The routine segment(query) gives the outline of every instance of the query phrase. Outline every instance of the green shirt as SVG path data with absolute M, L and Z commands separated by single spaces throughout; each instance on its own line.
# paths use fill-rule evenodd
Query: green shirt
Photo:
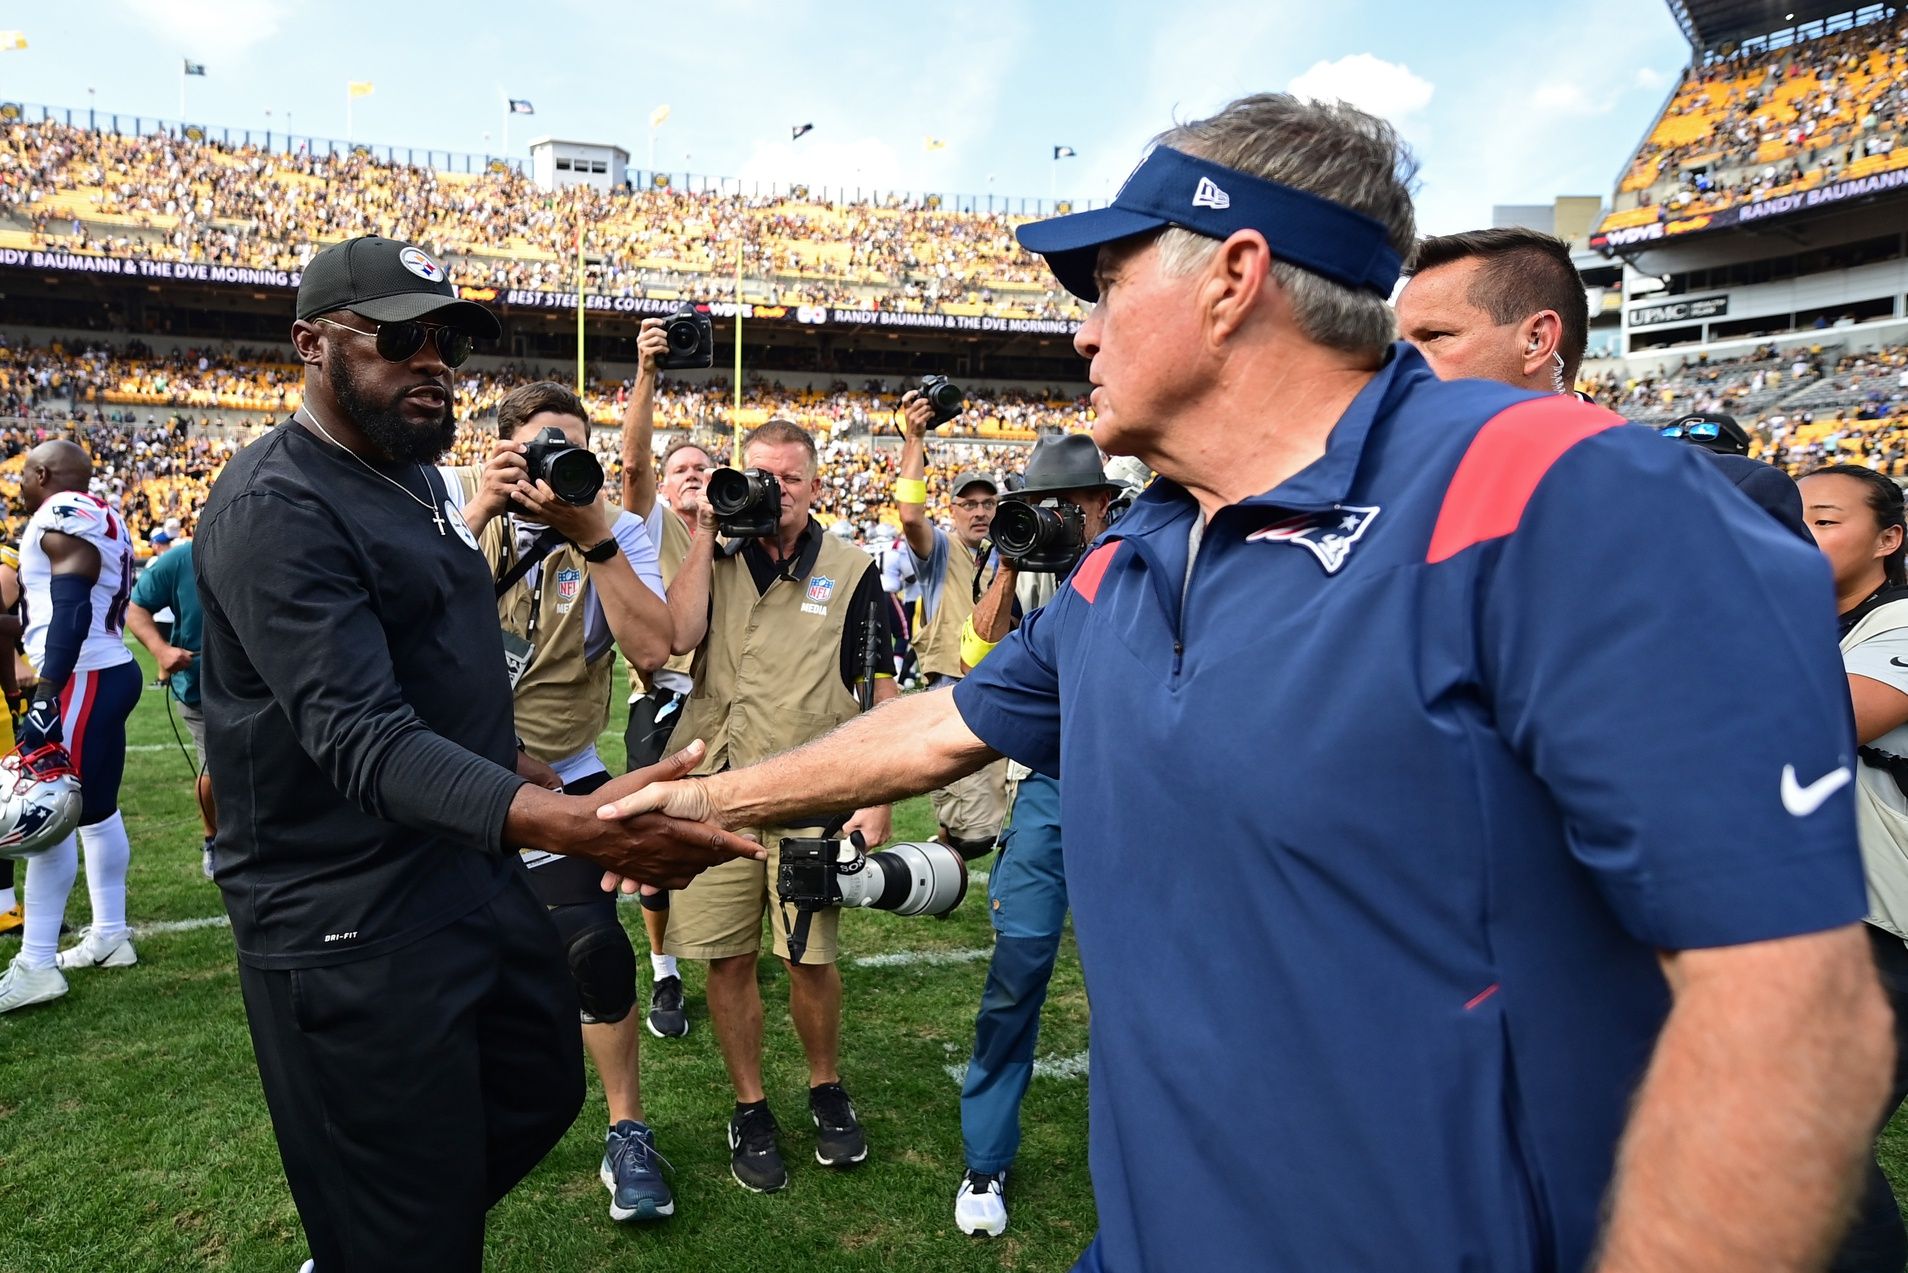
M 202 649 L 202 614 L 193 564 L 191 540 L 187 540 L 172 547 L 148 564 L 137 580 L 131 595 L 132 602 L 153 613 L 170 608 L 174 616 L 170 640 L 172 645 L 187 650 L 195 656 L 193 662 L 170 678 L 172 690 L 182 704 L 196 707 L 199 703 L 199 673 L 198 658 Z

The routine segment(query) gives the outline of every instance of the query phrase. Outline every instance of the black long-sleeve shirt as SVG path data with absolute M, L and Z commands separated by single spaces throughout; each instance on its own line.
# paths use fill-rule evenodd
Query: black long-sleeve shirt
M 207 763 L 219 808 L 218 875 L 242 960 L 260 967 L 291 968 L 349 961 L 382 953 L 457 919 L 493 896 L 521 866 L 501 845 L 504 815 L 522 780 L 515 775 L 512 705 L 489 571 L 446 514 L 444 535 L 432 523 L 445 495 L 417 465 L 381 466 L 379 471 L 431 503 L 429 511 L 344 451 L 289 421 L 239 452 L 220 477 L 200 518 L 194 553 L 205 616 L 202 703 L 207 725 Z

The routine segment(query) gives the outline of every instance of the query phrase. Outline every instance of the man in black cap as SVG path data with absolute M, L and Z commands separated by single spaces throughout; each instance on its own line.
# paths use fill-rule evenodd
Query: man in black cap
M 997 935 L 975 1024 L 975 1046 L 963 1079 L 961 1107 L 965 1171 L 956 1196 L 955 1219 L 962 1233 L 998 1236 L 1006 1230 L 1005 1180 L 1020 1143 L 1019 1109 L 1032 1076 L 1041 1010 L 1056 961 L 1067 911 L 1057 780 L 1017 764 L 1008 765 L 1012 813 L 988 878 L 989 918 Z M 1018 624 L 1018 613 L 1030 613 L 1049 598 L 1088 544 L 1108 528 L 1110 503 L 1123 487 L 1107 478 L 1095 443 L 1084 434 L 1054 437 L 1036 447 L 1024 471 L 1025 485 L 1006 498 L 1079 518 L 1083 532 L 1077 543 L 1041 562 L 1007 558 L 961 634 L 962 669 L 969 670 Z
M 987 550 L 987 539 L 998 500 L 999 486 L 992 475 L 972 468 L 958 472 L 948 490 L 950 532 L 934 524 L 926 511 L 926 436 L 935 419 L 933 404 L 916 390 L 901 399 L 905 420 L 905 439 L 894 491 L 899 518 L 921 590 L 912 639 L 928 689 L 949 687 L 960 679 L 959 636 L 999 564 Z M 941 840 L 969 859 L 992 850 L 1007 810 L 1004 763 L 996 763 L 931 793 Z
M 1794 479 L 1780 469 L 1748 456 L 1749 436 L 1731 414 L 1699 413 L 1684 416 L 1661 429 L 1664 436 L 1688 442 L 1707 454 L 1718 471 L 1745 496 L 1806 543 L 1815 542 L 1806 525 L 1800 493 Z
M 227 465 L 202 514 L 194 553 L 205 616 L 203 697 L 209 770 L 221 798 L 220 885 L 232 922 L 248 1019 L 286 1173 L 318 1270 L 478 1270 L 485 1214 L 565 1132 L 584 1096 L 574 994 L 554 927 L 524 882 L 518 847 L 584 855 L 644 881 L 679 886 L 706 866 L 758 850 L 711 827 L 672 830 L 658 820 L 632 834 L 606 834 L 593 798 L 567 797 L 525 780 L 537 768 L 520 757 L 490 574 L 430 464 L 454 439 L 452 371 L 500 327 L 484 307 L 458 299 L 440 264 L 417 246 L 366 236 L 329 247 L 313 259 L 302 278 L 291 339 L 307 369 L 301 409 Z M 694 764 L 694 752 L 608 784 L 630 790 Z

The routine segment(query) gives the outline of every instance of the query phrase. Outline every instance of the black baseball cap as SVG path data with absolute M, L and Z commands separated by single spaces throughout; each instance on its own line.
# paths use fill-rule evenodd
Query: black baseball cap
M 297 294 L 296 317 L 304 321 L 345 308 L 375 322 L 396 322 L 429 317 L 483 339 L 498 339 L 502 328 L 490 310 L 475 302 L 459 299 L 444 267 L 422 249 L 407 243 L 377 236 L 362 236 L 330 245 L 315 255 L 303 272 Z

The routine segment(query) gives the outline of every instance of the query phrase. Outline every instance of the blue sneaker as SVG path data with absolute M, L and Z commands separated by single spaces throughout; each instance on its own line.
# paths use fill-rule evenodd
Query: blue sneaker
M 612 1194 L 610 1214 L 613 1221 L 650 1220 L 672 1216 L 675 1209 L 673 1195 L 661 1174 L 660 1167 L 669 1165 L 655 1149 L 652 1129 L 647 1124 L 623 1119 L 608 1132 L 599 1178 Z

